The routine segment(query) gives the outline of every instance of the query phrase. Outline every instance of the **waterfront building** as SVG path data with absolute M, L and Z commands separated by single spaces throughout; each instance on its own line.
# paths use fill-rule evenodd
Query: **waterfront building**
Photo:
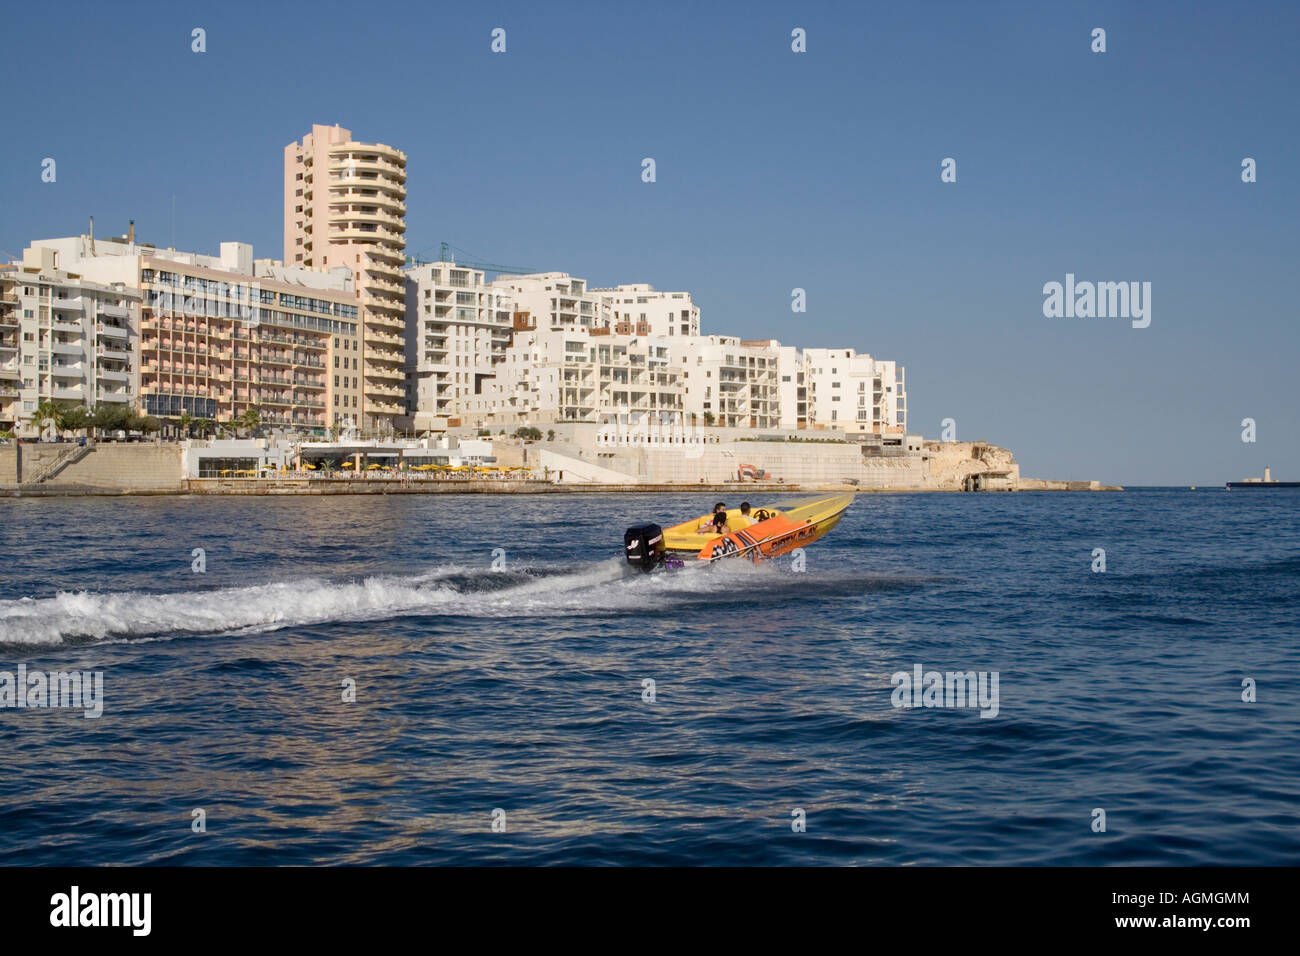
M 541 329 L 579 328 L 584 329 L 610 329 L 612 325 L 612 307 L 602 296 L 588 290 L 586 280 L 575 278 L 564 272 L 549 272 L 536 274 L 500 276 L 491 284 L 497 289 L 509 295 L 522 322 L 530 323 Z
M 19 286 L 12 270 L 0 270 L 0 431 L 13 431 L 22 412 L 20 397 L 20 357 L 22 303 L 18 292 Z
M 608 289 L 602 288 L 589 290 L 600 297 L 611 311 L 612 329 L 618 334 L 629 335 L 674 337 L 679 336 L 698 336 L 700 332 L 700 309 L 693 303 L 690 292 L 657 292 L 650 284 L 622 284 Z
M 391 433 L 407 413 L 404 260 L 405 238 L 406 154 L 386 144 L 354 142 L 351 131 L 337 126 L 313 125 L 310 134 L 284 148 L 284 264 L 327 269 L 344 265 L 351 270 L 360 301 L 362 342 L 360 378 L 362 383 L 361 428 L 365 434 Z
M 669 342 L 665 337 L 615 335 L 604 329 L 527 327 L 518 328 L 494 379 L 492 412 L 500 422 L 539 425 L 560 422 L 584 422 L 629 427 L 676 428 L 682 424 L 682 386 L 680 372 L 673 365 Z
M 20 263 L 0 269 L 0 429 L 11 430 L 24 437 L 38 435 L 41 427 L 33 418 L 40 403 L 47 401 L 85 406 L 116 405 L 135 408 L 139 387 L 139 333 L 141 293 L 124 282 L 102 283 L 91 281 L 74 271 L 57 268 L 53 249 L 27 248 Z
M 407 397 L 414 431 L 443 430 L 472 414 L 480 417 L 493 411 L 492 386 L 498 366 L 505 360 L 513 329 L 513 297 L 502 288 L 486 282 L 484 272 L 447 261 L 417 265 L 405 272 Z
M 744 343 L 737 337 L 718 335 L 701 335 L 675 339 L 673 343 L 673 361 L 682 373 L 684 412 L 687 423 L 699 426 L 712 424 L 735 428 L 777 428 L 781 422 L 778 354 L 769 343 Z
M 362 348 L 357 298 L 351 272 L 340 265 L 329 271 L 287 266 L 277 260 L 254 260 L 251 244 L 224 241 L 217 257 L 135 243 L 133 232 L 119 238 L 95 239 L 87 235 L 40 241 L 32 246 L 83 277 L 136 289 L 140 301 L 138 349 L 139 397 L 136 406 L 145 414 L 168 418 L 188 416 L 230 423 L 255 410 L 261 423 L 324 435 L 333 425 L 343 430 L 357 425 L 363 407 Z
M 810 427 L 841 429 L 851 436 L 860 435 L 880 437 L 905 435 L 906 427 L 906 397 L 904 369 L 893 361 L 876 360 L 869 354 L 856 352 L 852 349 L 830 349 L 812 348 L 802 350 L 806 376 Z

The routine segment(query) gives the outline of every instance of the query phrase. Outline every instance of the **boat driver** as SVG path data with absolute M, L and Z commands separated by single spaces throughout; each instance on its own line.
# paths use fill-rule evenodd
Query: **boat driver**
M 736 518 L 732 524 L 732 530 L 738 530 L 748 527 L 754 523 L 751 513 L 751 507 L 749 502 L 743 502 L 740 507 L 740 515 Z

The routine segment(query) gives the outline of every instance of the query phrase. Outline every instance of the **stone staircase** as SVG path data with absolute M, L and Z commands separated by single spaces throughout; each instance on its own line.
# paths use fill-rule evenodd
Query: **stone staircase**
M 82 460 L 95 450 L 95 446 L 91 441 L 84 445 L 74 445 L 69 448 L 60 450 L 53 460 L 47 463 L 33 476 L 25 480 L 24 484 L 37 484 L 42 483 L 54 477 L 67 467 Z

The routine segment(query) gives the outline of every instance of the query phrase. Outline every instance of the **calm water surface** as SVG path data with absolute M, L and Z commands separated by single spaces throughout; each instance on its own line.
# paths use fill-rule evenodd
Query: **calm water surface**
M 103 670 L 105 704 L 99 720 L 66 709 L 0 709 L 0 864 L 609 864 L 1295 864 L 1300 862 L 1300 493 L 1167 490 L 1099 494 L 863 495 L 833 534 L 807 550 L 802 574 L 786 560 L 639 576 L 619 564 L 624 526 L 705 512 L 713 500 L 691 495 L 413 496 L 298 499 L 12 499 L 0 502 L 0 670 Z M 999 714 L 983 720 L 976 709 L 893 708 L 891 673 L 924 669 L 999 672 Z M 1242 702 L 1242 678 L 1256 681 L 1258 702 Z M 1106 833 L 1092 832 L 1093 808 L 1107 811 Z M 793 809 L 806 811 L 807 832 L 791 831 Z M 207 832 L 191 831 L 193 809 L 205 810 Z M 1106 549 L 1106 572 L 1092 572 L 1094 548 Z M 193 572 L 193 548 L 205 549 L 206 572 Z M 492 832 L 495 808 L 506 811 L 506 832 Z M 644 680 L 655 681 L 655 702 L 643 702 Z M 356 702 L 342 701 L 346 680 L 355 681 Z

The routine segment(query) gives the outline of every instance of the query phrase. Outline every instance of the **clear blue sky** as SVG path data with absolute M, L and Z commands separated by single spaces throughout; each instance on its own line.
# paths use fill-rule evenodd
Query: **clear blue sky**
M 140 239 L 170 245 L 184 249 L 213 253 L 221 240 L 252 241 L 257 255 L 281 257 L 282 147 L 322 122 L 408 153 L 408 252 L 434 254 L 441 239 L 497 263 L 568 271 L 599 285 L 640 281 L 695 293 L 706 330 L 813 346 L 851 346 L 907 365 L 911 429 L 936 438 L 943 418 L 955 418 L 958 439 L 983 438 L 1014 449 L 1026 475 L 1141 484 L 1209 484 L 1273 468 L 1275 476 L 1300 479 L 1297 294 L 1300 192 L 1300 5 L 1293 3 L 778 3 L 194 4 L 16 4 L 4 15 L 1 72 L 11 105 L 0 165 L 0 249 L 17 254 L 30 239 L 82 232 L 93 213 L 100 234 L 121 233 L 134 217 Z M 1152 325 L 1139 331 L 1122 319 L 1045 319 L 1042 286 L 1070 273 L 1095 281 L 1151 281 Z M 807 289 L 808 313 L 791 313 L 791 288 Z M 956 158 L 958 182 L 940 183 L 940 160 Z M 808 53 L 791 53 L 790 30 L 806 28 Z M 489 52 L 492 28 L 507 29 L 507 53 Z M 1242 418 L 1258 421 L 1258 443 L 1241 443 Z M 207 53 L 191 53 L 190 30 L 207 29 Z M 1090 52 L 1092 28 L 1107 29 L 1107 53 Z M 1258 161 L 1258 183 L 1241 183 L 1240 161 Z M 40 182 L 42 158 L 57 159 L 57 183 Z M 656 158 L 658 182 L 641 182 L 641 159 Z

